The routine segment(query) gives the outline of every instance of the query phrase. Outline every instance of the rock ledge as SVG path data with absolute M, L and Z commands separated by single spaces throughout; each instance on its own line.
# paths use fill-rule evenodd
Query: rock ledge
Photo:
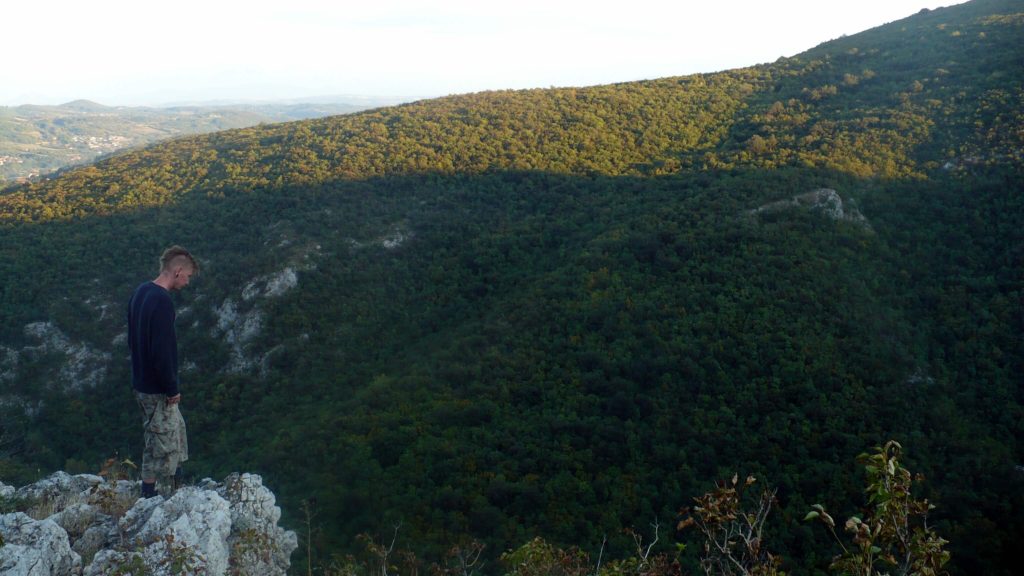
M 96 576 L 108 574 L 193 575 L 257 574 L 271 576 L 284 576 L 289 569 L 291 553 L 297 548 L 297 534 L 277 526 L 281 514 L 273 493 L 263 485 L 260 475 L 234 473 L 221 482 L 205 479 L 195 486 L 183 487 L 168 498 L 138 499 L 138 482 L 107 481 L 98 476 L 59 473 L 17 490 L 0 482 L 0 497 L 22 511 L 0 515 L 0 574 L 11 576 Z

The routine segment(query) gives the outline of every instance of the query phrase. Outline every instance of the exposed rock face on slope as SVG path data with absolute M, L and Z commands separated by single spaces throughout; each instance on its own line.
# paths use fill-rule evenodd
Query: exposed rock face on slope
M 23 346 L 20 350 L 0 345 L 0 382 L 7 380 L 14 380 L 20 364 L 27 360 L 45 359 L 51 356 L 62 358 L 60 362 L 50 363 L 52 372 L 50 376 L 57 385 L 68 391 L 80 391 L 84 388 L 91 388 L 104 379 L 111 359 L 110 353 L 95 349 L 83 342 L 74 340 L 52 322 L 35 322 L 24 326 L 24 334 L 34 345 Z
M 789 199 L 768 203 L 750 211 L 749 214 L 756 215 L 778 212 L 801 208 L 818 212 L 833 220 L 850 222 L 867 229 L 871 229 L 871 225 L 855 206 L 845 205 L 839 194 L 833 189 L 823 188 L 795 196 Z
M 19 489 L 0 484 L 0 498 L 11 501 L 25 511 L 0 515 L 0 574 L 16 576 L 96 576 L 114 573 L 177 574 L 255 574 L 273 576 L 286 574 L 297 543 L 296 534 L 277 526 L 281 514 L 272 492 L 263 486 L 260 475 L 232 474 L 221 483 L 207 479 L 194 486 L 182 488 L 168 498 L 138 499 L 138 484 L 126 481 L 106 481 L 99 476 L 56 473 L 45 479 Z

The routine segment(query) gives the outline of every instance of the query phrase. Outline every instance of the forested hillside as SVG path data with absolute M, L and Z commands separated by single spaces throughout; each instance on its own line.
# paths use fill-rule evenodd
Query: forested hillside
M 799 520 L 818 501 L 844 517 L 855 512 L 863 482 L 853 456 L 892 437 L 908 448 L 908 467 L 925 474 L 920 488 L 937 507 L 931 518 L 951 546 L 955 574 L 1011 574 L 1024 508 L 1022 377 L 1024 373 L 1024 69 L 1024 1 L 978 0 L 921 14 L 769 64 L 725 72 L 588 88 L 483 93 L 443 98 L 351 115 L 180 138 L 0 194 L 0 479 L 17 484 L 44 470 L 90 471 L 113 452 L 139 457 L 141 438 L 125 360 L 123 307 L 134 286 L 153 275 L 156 256 L 170 243 L 186 244 L 203 261 L 203 274 L 177 298 L 185 416 L 190 426 L 191 474 L 220 477 L 237 468 L 261 473 L 279 495 L 290 527 L 298 527 L 302 501 L 315 500 L 315 561 L 360 548 L 358 533 L 387 534 L 401 520 L 401 543 L 429 558 L 470 537 L 486 542 L 491 558 L 536 536 L 597 551 L 607 534 L 609 556 L 627 554 L 634 544 L 623 528 L 673 525 L 679 510 L 721 478 L 750 473 L 780 489 L 769 541 L 790 573 L 823 573 L 835 551 L 827 537 Z M 659 548 L 672 552 L 676 535 L 663 535 Z M 693 567 L 692 547 L 681 560 Z
M 77 100 L 57 106 L 25 105 L 13 107 L 0 107 L 0 189 L 10 184 L 36 178 L 70 166 L 86 164 L 102 156 L 137 148 L 173 137 L 251 126 L 264 123 L 306 119 L 353 112 L 374 107 L 371 102 L 360 104 L 345 104 L 337 103 L 222 105 L 214 106 L 177 106 L 164 108 L 107 106 L 86 100 Z

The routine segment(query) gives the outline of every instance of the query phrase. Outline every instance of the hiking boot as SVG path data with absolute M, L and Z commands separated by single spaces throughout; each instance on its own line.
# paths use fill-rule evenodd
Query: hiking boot
M 151 498 L 157 496 L 158 494 L 156 490 L 156 484 L 152 483 L 142 482 L 141 493 L 141 498 Z

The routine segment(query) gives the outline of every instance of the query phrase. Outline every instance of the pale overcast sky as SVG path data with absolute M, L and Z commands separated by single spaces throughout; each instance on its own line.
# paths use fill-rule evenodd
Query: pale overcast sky
M 245 0 L 17 0 L 2 8 L 0 105 L 53 104 L 83 98 L 110 105 L 153 105 L 185 101 L 292 99 L 329 95 L 369 95 L 413 98 L 495 89 L 590 85 L 722 70 L 767 62 L 802 51 L 844 34 L 848 35 L 931 8 L 956 4 L 963 0 L 859 0 L 853 3 L 824 0 L 616 0 L 520 0 L 499 2 L 486 0 Z

